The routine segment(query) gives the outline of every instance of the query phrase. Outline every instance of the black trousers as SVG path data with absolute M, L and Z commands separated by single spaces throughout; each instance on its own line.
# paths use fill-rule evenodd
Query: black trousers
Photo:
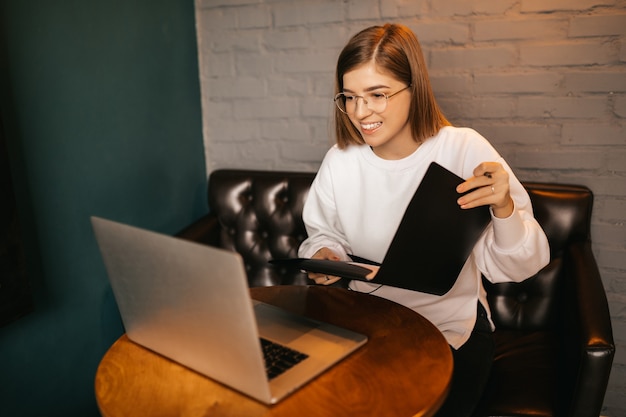
M 479 401 L 485 388 L 490 374 L 495 348 L 492 334 L 485 310 L 479 302 L 477 320 L 470 339 L 457 350 L 451 348 L 454 362 L 454 367 L 450 390 L 445 402 L 437 413 L 435 417 L 462 417 L 471 416 Z

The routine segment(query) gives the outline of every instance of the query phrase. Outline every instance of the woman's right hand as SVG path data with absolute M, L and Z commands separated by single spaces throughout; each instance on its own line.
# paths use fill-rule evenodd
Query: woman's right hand
M 342 278 L 335 276 L 329 276 L 324 274 L 309 272 L 307 277 L 312 280 L 319 285 L 330 285 L 336 282 Z M 335 254 L 332 250 L 326 247 L 323 247 L 315 253 L 312 257 L 312 259 L 324 259 L 331 260 L 340 261 L 340 257 Z

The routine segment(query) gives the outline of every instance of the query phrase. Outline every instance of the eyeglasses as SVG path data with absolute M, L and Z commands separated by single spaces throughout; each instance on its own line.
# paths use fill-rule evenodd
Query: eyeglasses
M 334 102 L 339 110 L 346 114 L 351 114 L 356 112 L 357 108 L 358 99 L 362 99 L 362 102 L 372 111 L 376 113 L 381 113 L 385 111 L 389 99 L 412 86 L 409 83 L 409 85 L 394 93 L 388 95 L 384 93 L 374 92 L 369 93 L 364 96 L 353 95 L 344 93 L 338 93 L 334 98 Z

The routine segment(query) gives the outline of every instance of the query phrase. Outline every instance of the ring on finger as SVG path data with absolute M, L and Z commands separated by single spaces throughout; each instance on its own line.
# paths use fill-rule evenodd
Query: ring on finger
M 492 194 L 495 194 L 495 188 L 492 184 L 491 188 Z

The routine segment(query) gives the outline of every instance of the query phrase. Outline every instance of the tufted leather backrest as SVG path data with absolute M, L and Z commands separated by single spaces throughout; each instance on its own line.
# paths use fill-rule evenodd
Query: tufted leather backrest
M 307 234 L 300 215 L 315 173 L 241 170 L 217 170 L 211 174 L 208 187 L 209 208 L 220 224 L 217 245 L 240 253 L 245 261 L 250 286 L 259 286 L 287 284 L 308 284 L 306 277 L 302 272 L 276 270 L 267 263 L 270 258 L 297 257 L 297 249 Z M 590 222 L 593 198 L 591 191 L 583 186 L 540 183 L 523 183 L 531 197 L 536 218 L 548 236 L 551 248 L 551 262 L 535 276 L 521 283 L 492 284 L 484 281 L 494 321 L 498 327 L 514 329 L 543 329 L 551 327 L 555 323 L 561 285 L 565 249 L 571 242 L 590 240 Z
M 298 247 L 307 235 L 302 219 L 303 205 L 315 173 L 235 170 L 217 170 L 211 174 L 208 186 L 208 201 L 211 212 L 217 215 L 220 226 L 218 246 L 238 252 L 242 255 L 247 271 L 250 286 L 307 284 L 306 275 L 300 272 L 276 270 L 268 264 L 268 259 L 277 258 L 296 257 Z

